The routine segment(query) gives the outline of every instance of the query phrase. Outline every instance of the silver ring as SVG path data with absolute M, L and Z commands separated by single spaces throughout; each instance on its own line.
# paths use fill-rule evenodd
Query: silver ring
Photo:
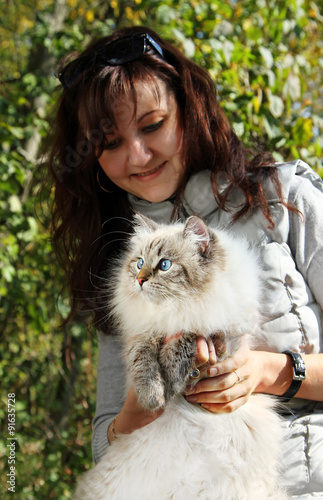
M 237 379 L 237 380 L 234 385 L 235 385 L 241 382 L 241 378 L 239 376 L 236 371 L 234 371 L 232 372 L 236 375 Z
M 194 369 L 190 374 L 189 377 L 193 379 L 195 379 L 199 378 L 200 374 L 200 370 L 198 368 Z

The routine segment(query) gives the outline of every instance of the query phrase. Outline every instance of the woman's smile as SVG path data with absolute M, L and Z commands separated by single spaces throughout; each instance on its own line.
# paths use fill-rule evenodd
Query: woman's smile
M 155 174 L 159 175 L 159 174 L 165 165 L 166 162 L 164 162 L 164 163 L 151 170 L 142 173 L 132 174 L 133 176 L 138 178 L 138 180 L 142 181 L 151 180 L 153 175 Z

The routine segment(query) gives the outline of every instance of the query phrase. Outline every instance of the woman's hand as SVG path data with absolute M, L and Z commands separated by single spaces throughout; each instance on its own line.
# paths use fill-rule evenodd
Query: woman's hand
M 120 413 L 117 415 L 114 427 L 115 434 L 121 433 L 122 434 L 128 434 L 150 423 L 160 416 L 165 410 L 161 409 L 154 411 L 144 409 L 139 403 L 137 396 L 133 387 L 131 387 L 127 396 L 124 404 Z M 108 432 L 109 443 L 111 444 L 115 437 L 112 432 L 111 425 L 110 426 Z
M 217 363 L 213 344 L 200 337 L 197 342 L 197 350 L 196 365 L 204 377 L 205 374 L 207 378 L 202 378 L 191 391 L 189 386 L 185 394 L 187 401 L 197 403 L 209 411 L 216 413 L 232 412 L 246 403 L 252 393 L 264 393 L 279 396 L 284 394 L 290 386 L 293 375 L 293 369 L 290 357 L 283 353 L 260 351 L 250 351 L 245 338 L 234 356 L 230 357 L 223 361 Z M 298 397 L 316 401 L 323 401 L 322 387 L 323 381 L 323 353 L 318 354 L 302 355 L 306 366 L 306 378 L 296 395 Z
M 260 366 L 261 368 L 259 353 L 250 350 L 247 343 L 246 339 L 243 339 L 242 344 L 234 356 L 230 357 L 223 361 L 217 362 L 215 350 L 212 341 L 199 337 L 197 343 L 197 354 L 196 365 L 204 377 L 206 374 L 206 378 L 202 378 L 192 389 L 188 388 L 185 394 L 187 401 L 201 404 L 202 407 L 212 412 L 218 413 L 225 412 L 232 412 L 247 402 L 251 394 L 260 383 Z

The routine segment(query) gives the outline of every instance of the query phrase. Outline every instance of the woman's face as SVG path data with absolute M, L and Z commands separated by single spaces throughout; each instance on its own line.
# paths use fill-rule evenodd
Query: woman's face
M 106 132 L 106 143 L 104 151 L 98 159 L 102 169 L 113 183 L 124 190 L 142 199 L 152 202 L 158 202 L 166 200 L 176 192 L 184 176 L 184 168 L 180 159 L 182 136 L 182 129 L 179 111 L 174 94 L 168 91 L 163 81 L 157 79 L 159 98 L 157 97 L 155 84 L 151 84 L 138 82 L 135 86 L 137 100 L 136 111 L 132 98 L 128 96 L 122 96 L 115 104 L 115 122 Z

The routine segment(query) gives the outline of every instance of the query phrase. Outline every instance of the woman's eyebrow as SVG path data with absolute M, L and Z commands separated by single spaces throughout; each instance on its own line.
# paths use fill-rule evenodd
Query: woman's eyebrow
M 158 111 L 160 111 L 159 107 L 158 109 L 154 109 L 145 113 L 138 119 L 137 123 L 140 123 L 145 117 Z
M 145 113 L 141 116 L 139 118 L 137 121 L 138 124 L 146 117 L 158 111 L 160 111 L 160 108 L 156 109 L 154 109 L 149 111 Z M 105 131 L 105 135 L 114 135 L 117 131 L 118 133 L 118 127 L 115 125 L 113 125 L 110 129 Z

